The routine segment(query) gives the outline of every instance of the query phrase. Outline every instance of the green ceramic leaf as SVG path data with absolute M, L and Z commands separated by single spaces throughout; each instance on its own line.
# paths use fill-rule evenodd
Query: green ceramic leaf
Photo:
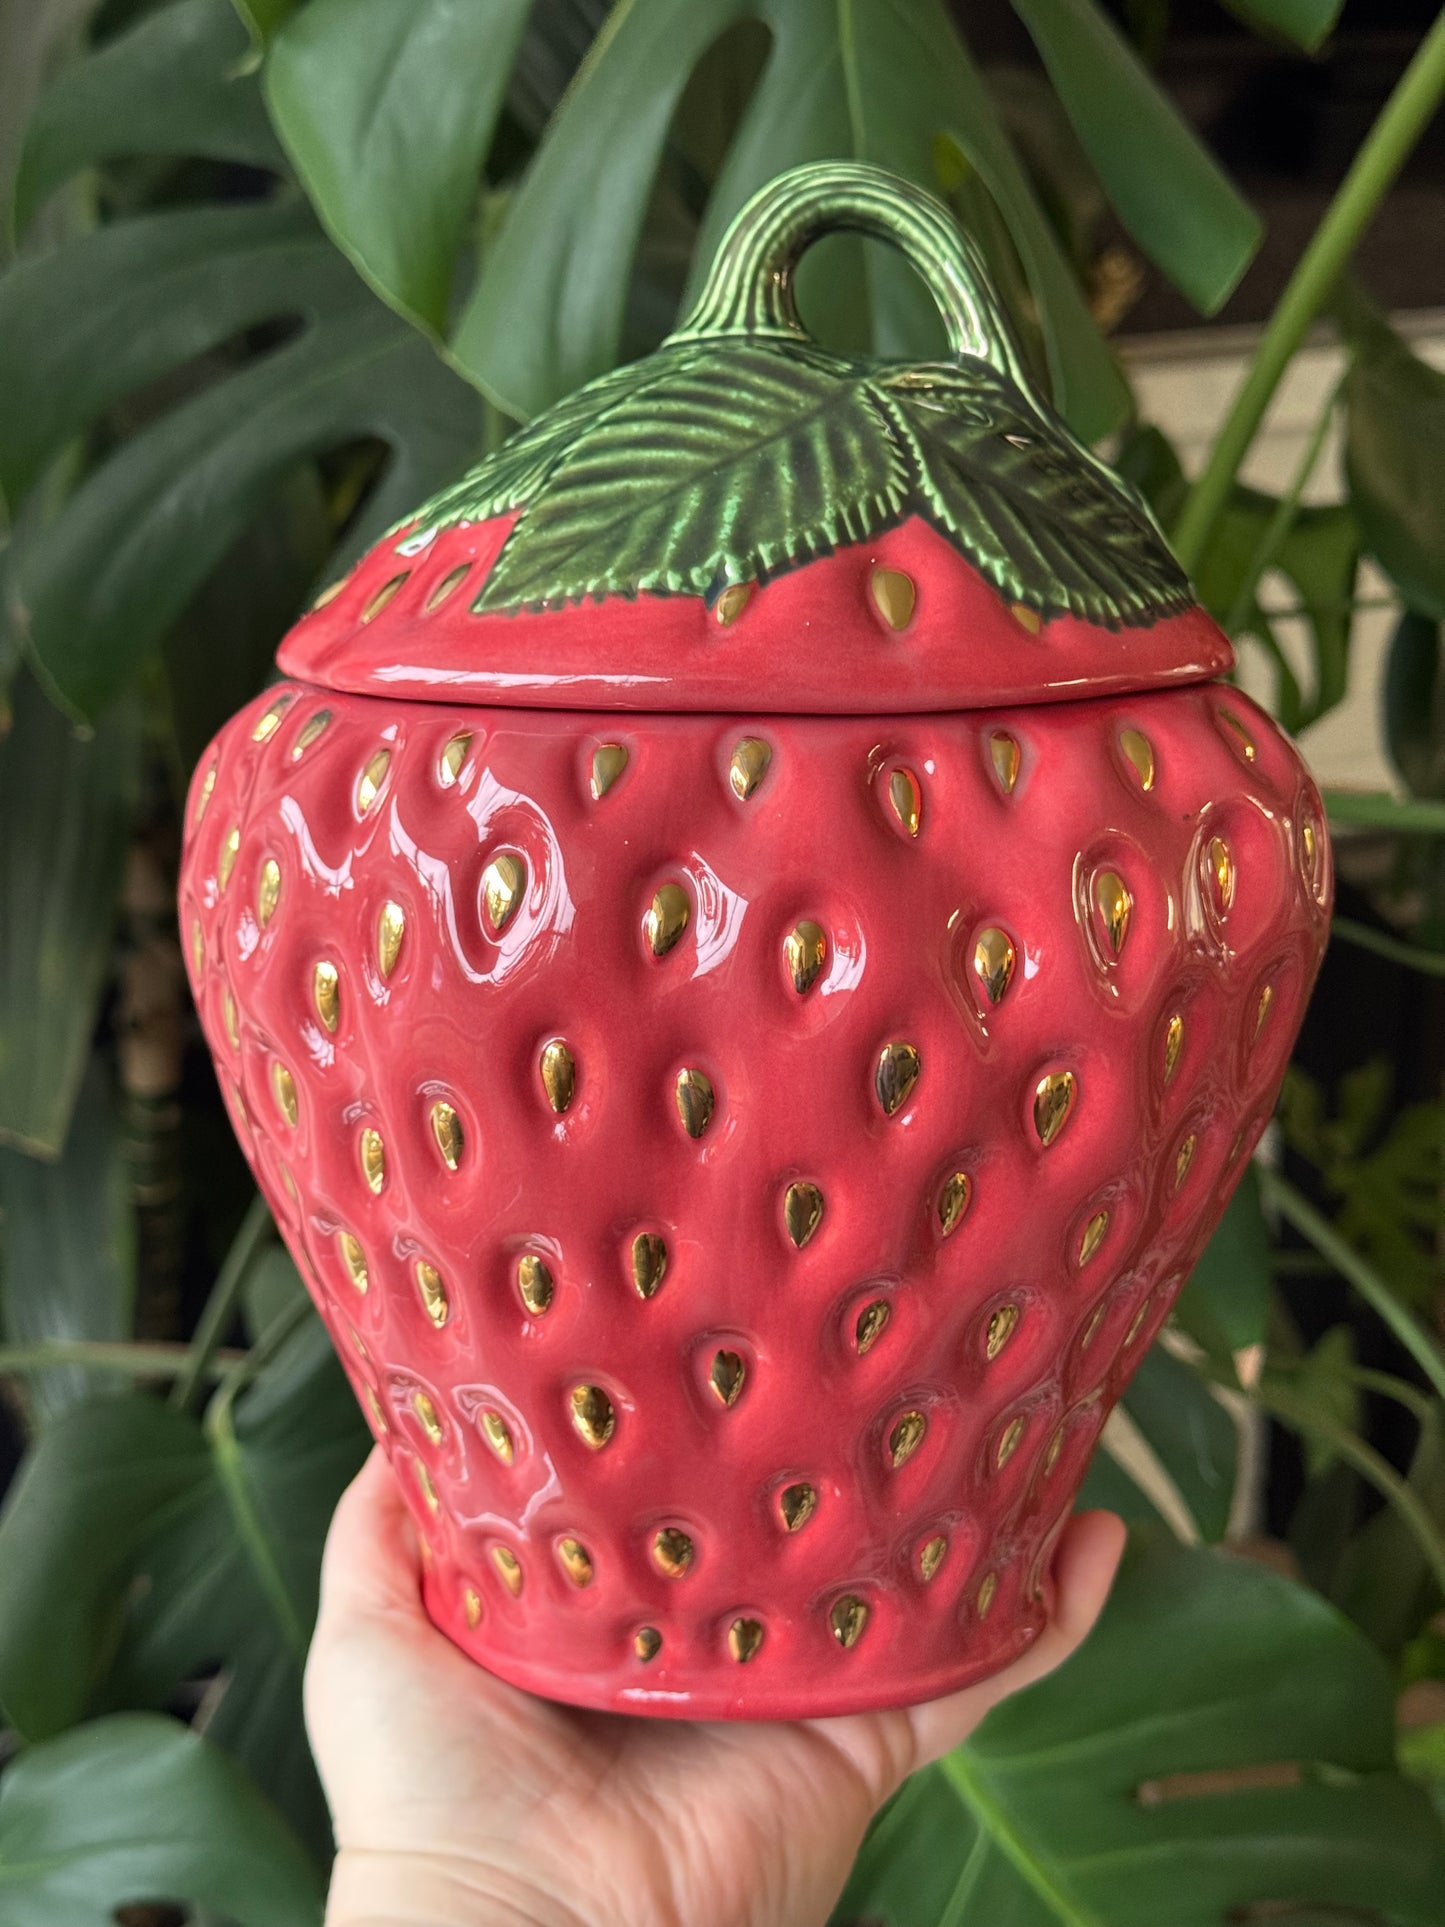
M 1076 429 L 1091 438 L 1118 426 L 1128 395 L 965 47 L 940 0 L 856 0 L 842 11 L 830 0 L 634 0 L 615 12 L 571 87 L 511 206 L 454 336 L 456 358 L 512 413 L 529 417 L 612 365 L 618 356 L 635 257 L 674 113 L 693 72 L 720 36 L 743 19 L 760 19 L 772 34 L 769 56 L 711 194 L 695 254 L 694 292 L 731 217 L 762 183 L 800 163 L 826 158 L 868 160 L 925 186 L 937 187 L 937 143 L 944 138 L 966 157 L 996 202 L 1027 272 L 1044 330 L 1057 399 Z M 900 262 L 876 247 L 850 256 L 862 287 L 837 281 L 837 298 L 855 311 L 861 293 L 876 345 L 890 354 L 919 354 L 934 337 L 926 298 Z M 809 311 L 824 336 L 833 339 L 826 300 Z
M 1195 1267 L 1179 1301 L 1179 1310 L 1186 1320 L 1195 1305 L 1206 1311 L 1232 1351 L 1265 1341 L 1271 1294 L 1270 1240 L 1261 1205 L 1258 1180 L 1252 1163 L 1247 1169 L 1205 1251 Z
M 1188 588 L 1143 511 L 1086 454 L 986 362 L 901 368 L 844 363 L 799 343 L 759 345 L 716 335 L 677 341 L 643 364 L 614 373 L 520 434 L 467 479 L 421 512 L 413 542 L 453 520 L 524 509 L 475 605 L 482 613 L 644 590 L 716 596 L 728 583 L 766 578 L 894 525 L 913 512 L 928 518 L 1007 597 L 1113 624 L 1146 621 L 1188 605 Z
M 222 1665 L 225 1683 L 207 1730 L 254 1772 L 311 1841 L 325 1843 L 327 1819 L 303 1734 L 300 1697 L 301 1668 L 314 1615 L 321 1546 L 336 1500 L 363 1457 L 370 1439 L 323 1329 L 312 1319 L 224 1417 L 213 1403 L 204 1426 L 150 1397 L 103 1398 L 74 1407 L 40 1436 L 0 1514 L 0 1701 L 16 1729 L 31 1739 L 53 1735 L 95 1707 L 164 1705 L 179 1683 Z
M 912 1781 L 873 1829 L 834 1921 L 902 1927 L 1219 1927 L 1249 1921 L 1372 1923 L 1377 1927 L 1437 1927 L 1445 1876 L 1445 1835 L 1425 1793 L 1395 1771 L 1392 1679 L 1369 1644 L 1317 1596 L 1244 1561 L 1147 1539 L 1132 1546 L 1101 1624 L 1081 1652 L 1056 1674 L 994 1711 L 966 1746 Z
M 1204 314 L 1213 314 L 1231 293 L 1258 246 L 1264 229 L 1095 0 L 1013 0 L 1014 8 L 1028 28 L 1052 80 L 1124 226 L 1140 247 Z
M 483 165 L 531 0 L 311 0 L 283 23 L 271 46 L 263 75 L 267 105 L 296 170 L 326 228 L 373 287 L 395 307 L 437 333 L 444 331 L 455 260 L 470 230 Z
M 1401 616 L 1390 640 L 1383 694 L 1383 716 L 1390 757 L 1412 796 L 1438 797 L 1445 793 L 1445 675 L 1442 670 L 1442 622 L 1408 608 Z
M 54 189 L 83 167 L 111 158 L 141 154 L 197 155 L 277 169 L 282 158 L 256 87 L 235 75 L 247 39 L 228 0 L 176 0 L 105 43 L 96 52 L 65 67 L 42 96 L 26 130 L 15 193 L 15 224 L 21 232 Z
M 110 957 L 110 939 L 140 764 L 141 720 L 137 704 L 121 704 L 90 734 L 82 737 L 25 673 L 11 687 L 12 725 L 0 741 L 0 1010 L 0 1141 L 50 1159 L 60 1155 L 86 1064 Z
M 320 1927 L 323 1894 L 319 1872 L 270 1800 L 212 1744 L 174 1720 L 141 1714 L 107 1718 L 22 1752 L 0 1778 L 0 1916 L 8 1927 L 98 1927 L 117 1918 L 119 1906 L 149 1901 L 192 1902 L 220 1913 L 239 1927 Z
M 130 1181 L 107 1065 L 98 1057 L 92 1058 L 60 1161 L 46 1162 L 13 1150 L 0 1150 L 0 1334 L 9 1343 L 35 1343 L 53 1340 L 127 1340 L 133 1335 L 135 1256 Z M 28 1398 L 41 1420 L 51 1419 L 97 1387 L 97 1375 L 66 1367 L 27 1377 Z

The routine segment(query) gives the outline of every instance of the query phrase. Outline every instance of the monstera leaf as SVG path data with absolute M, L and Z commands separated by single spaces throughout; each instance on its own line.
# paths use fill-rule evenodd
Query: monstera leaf
M 1386 1669 L 1365 1639 L 1318 1597 L 1255 1566 L 1147 1539 L 1132 1545 L 1103 1619 L 1083 1650 L 1058 1673 L 996 1710 L 963 1748 L 909 1782 L 875 1827 L 835 1916 L 836 1927 L 1157 1927 L 1220 1927 L 1250 1921 L 1437 1927 L 1445 1884 L 1445 1835 L 1425 1793 L 1395 1772 L 1392 1694 Z
M 1146 621 L 1189 605 L 1188 587 L 1141 508 L 995 369 L 982 360 L 889 369 L 839 361 L 801 343 L 757 345 L 719 335 L 679 339 L 642 364 L 612 373 L 517 436 L 476 472 L 422 511 L 409 546 L 449 523 L 523 510 L 475 604 L 480 613 L 644 589 L 715 597 L 731 582 L 762 579 L 919 514 L 941 530 L 1005 596 L 1110 624 Z M 699 419 L 710 425 L 702 441 L 691 430 Z
M 321 1545 L 336 1499 L 363 1457 L 369 1437 L 322 1328 L 312 1319 L 234 1405 L 217 1395 L 203 1425 L 153 1398 L 101 1397 L 72 1407 L 35 1444 L 0 1516 L 0 1699 L 12 1725 L 30 1740 L 57 1734 L 97 1707 L 163 1705 L 178 1684 L 221 1666 L 224 1686 L 207 1731 L 254 1772 L 319 1848 L 324 1848 L 328 1826 L 300 1720 L 301 1669 L 314 1615 Z

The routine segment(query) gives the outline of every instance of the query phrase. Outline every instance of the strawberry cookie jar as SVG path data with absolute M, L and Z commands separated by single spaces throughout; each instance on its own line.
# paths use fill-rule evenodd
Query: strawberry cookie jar
M 1009 1663 L 1045 1622 L 1051 1553 L 1103 1424 L 1214 1227 L 1268 1117 L 1325 942 L 1331 870 L 1321 802 L 1291 744 L 1220 676 L 1232 659 L 1139 501 L 1038 398 L 971 244 L 928 196 L 871 168 L 820 164 L 774 181 L 739 214 L 694 314 L 660 349 L 558 405 L 374 548 L 285 638 L 280 681 L 226 728 L 197 768 L 180 902 L 196 998 L 239 1138 L 424 1535 L 426 1606 L 439 1628 L 486 1668 L 537 1692 L 598 1708 L 701 1717 L 794 1717 L 910 1703 Z M 832 228 L 891 240 L 929 285 L 948 329 L 949 359 L 917 365 L 838 359 L 808 339 L 792 297 L 799 255 Z

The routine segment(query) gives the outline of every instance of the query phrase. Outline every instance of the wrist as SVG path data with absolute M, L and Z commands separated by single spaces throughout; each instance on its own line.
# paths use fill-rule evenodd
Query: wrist
M 430 1856 L 342 1848 L 333 1866 L 324 1927 L 580 1927 L 578 1916 L 565 1906 L 496 1868 L 467 1861 L 444 1865 Z

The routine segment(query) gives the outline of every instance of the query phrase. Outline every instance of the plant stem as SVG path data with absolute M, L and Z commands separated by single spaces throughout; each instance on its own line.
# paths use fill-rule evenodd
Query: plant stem
M 1336 825 L 1378 829 L 1400 833 L 1445 834 L 1445 802 L 1427 799 L 1398 800 L 1384 792 L 1327 791 L 1324 798 L 1331 823 Z
M 1226 634 L 1233 636 L 1241 629 L 1254 600 L 1260 578 L 1276 557 L 1297 517 L 1303 494 L 1318 462 L 1343 386 L 1342 380 L 1332 388 L 1287 493 L 1281 498 L 1260 537 L 1223 625 Z
M 191 1348 L 181 1344 L 53 1340 L 0 1347 L 0 1374 L 19 1375 L 66 1367 L 115 1372 L 133 1379 L 158 1378 L 174 1379 L 190 1366 Z M 246 1355 L 237 1351 L 213 1352 L 204 1369 L 209 1379 L 220 1378 Z
M 1196 568 L 1283 373 L 1331 292 L 1362 233 L 1445 93 L 1445 15 L 1443 11 L 1429 30 L 1359 150 L 1341 186 L 1294 271 L 1276 307 L 1204 469 L 1188 495 L 1174 532 L 1174 547 L 1186 571 Z
M 1394 937 L 1352 919 L 1336 916 L 1331 923 L 1332 934 L 1387 959 L 1427 975 L 1445 976 L 1445 952 L 1429 950 Z
M 1445 1358 L 1428 1333 L 1397 1299 L 1381 1277 L 1337 1232 L 1303 1195 L 1274 1171 L 1261 1166 L 1259 1178 L 1263 1201 L 1272 1204 L 1371 1306 L 1420 1367 L 1438 1395 L 1445 1400 Z
M 1273 1380 L 1256 1388 L 1250 1395 L 1256 1405 L 1298 1430 L 1312 1433 L 1366 1478 L 1395 1508 L 1423 1552 L 1438 1586 L 1445 1591 L 1445 1550 L 1431 1516 L 1407 1482 L 1367 1442 Z
M 187 1366 L 177 1377 L 170 1396 L 170 1403 L 181 1412 L 191 1409 L 208 1374 L 208 1364 L 219 1348 L 232 1319 L 245 1276 L 273 1221 L 265 1199 L 258 1194 L 251 1204 L 230 1247 L 200 1317 L 190 1345 Z

